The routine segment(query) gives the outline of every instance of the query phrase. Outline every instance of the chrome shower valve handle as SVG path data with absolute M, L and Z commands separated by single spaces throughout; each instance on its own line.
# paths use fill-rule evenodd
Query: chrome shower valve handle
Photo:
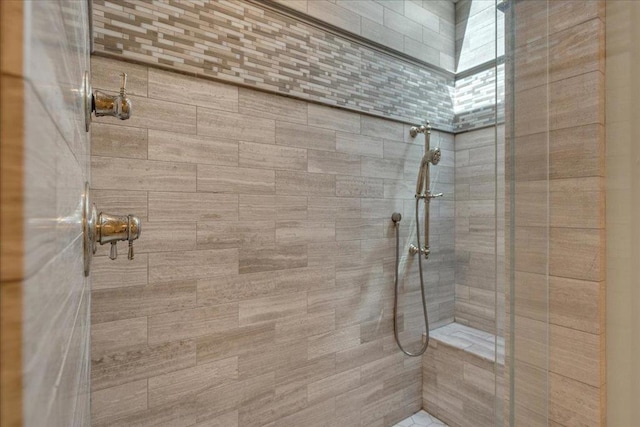
M 91 260 L 97 249 L 97 244 L 103 245 L 108 243 L 111 244 L 109 258 L 113 260 L 117 259 L 117 241 L 128 241 L 128 259 L 133 261 L 134 257 L 133 242 L 139 238 L 141 233 L 141 221 L 137 216 L 131 215 L 114 215 L 102 212 L 97 214 L 96 207 L 91 202 L 89 196 L 89 186 L 86 182 L 83 198 L 83 230 L 84 266 L 85 276 L 89 275 Z

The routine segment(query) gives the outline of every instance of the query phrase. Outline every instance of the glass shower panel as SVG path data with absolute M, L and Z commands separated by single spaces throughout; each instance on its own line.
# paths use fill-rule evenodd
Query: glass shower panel
M 506 108 L 505 173 L 506 177 L 505 206 L 505 268 L 506 286 L 505 327 L 506 347 L 505 370 L 505 425 L 548 426 L 548 396 L 549 236 L 549 135 L 548 53 L 548 1 L 510 1 L 506 9 Z

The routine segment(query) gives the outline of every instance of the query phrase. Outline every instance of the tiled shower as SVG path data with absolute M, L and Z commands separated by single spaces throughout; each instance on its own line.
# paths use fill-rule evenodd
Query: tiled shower
M 24 384 L 20 425 L 163 426 L 376 426 L 597 426 L 606 424 L 605 331 L 605 132 L 605 2 L 600 0 L 226 0 L 184 1 L 94 0 L 3 6 L 2 13 L 24 13 L 25 70 L 3 68 L 3 78 L 25 82 L 25 165 L 43 172 L 27 175 L 25 209 L 25 249 L 34 252 L 22 270 L 3 277 L 3 299 L 13 296 L 24 278 L 22 343 Z M 417 259 L 408 249 L 416 240 L 416 197 L 416 181 L 425 149 L 425 135 L 410 136 L 411 126 L 431 124 L 430 147 L 441 149 L 442 160 L 431 168 L 430 194 L 444 193 L 429 203 L 429 259 L 423 259 L 430 345 L 422 357 L 404 356 L 394 338 L 394 272 L 399 262 L 399 341 L 414 352 L 426 340 Z M 82 208 L 73 203 L 87 180 L 97 211 L 137 216 L 143 229 L 135 243 L 119 242 L 117 259 L 108 244 L 97 248 L 88 280 L 81 276 Z M 87 134 L 79 92 L 86 67 L 93 90 L 117 94 L 126 72 L 126 96 L 134 106 L 129 120 L 94 116 Z M 393 212 L 400 213 L 398 261 Z M 39 29 L 56 17 L 55 37 Z M 52 146 L 40 147 L 48 135 L 57 135 Z M 41 213 L 44 199 L 56 208 Z
M 430 249 L 425 281 L 431 330 L 455 321 L 488 338 L 478 361 L 492 385 L 496 330 L 496 271 L 485 260 L 495 258 L 496 184 L 496 99 L 495 36 L 476 50 L 458 43 L 465 54 L 478 56 L 461 66 L 465 70 L 484 63 L 481 74 L 472 73 L 458 86 L 453 74 L 455 51 L 455 5 L 447 1 L 424 5 L 411 2 L 373 4 L 341 16 L 359 16 L 360 28 L 347 28 L 329 12 L 350 9 L 311 1 L 303 12 L 386 46 L 402 30 L 406 55 L 413 43 L 443 41 L 429 68 L 336 36 L 323 29 L 257 3 L 217 2 L 205 8 L 183 4 L 177 12 L 158 2 L 150 10 L 158 16 L 168 13 L 172 29 L 160 24 L 141 36 L 113 27 L 145 22 L 147 11 L 125 1 L 119 9 L 94 1 L 96 55 L 92 59 L 93 86 L 103 91 L 118 85 L 118 71 L 129 74 L 129 94 L 137 108 L 132 119 L 116 123 L 105 117 L 92 125 L 92 186 L 96 203 L 108 211 L 137 212 L 146 227 L 134 260 L 110 261 L 105 250 L 95 260 L 92 300 L 92 420 L 95 425 L 131 425 L 153 416 L 166 423 L 237 423 L 241 425 L 291 425 L 332 423 L 336 425 L 392 425 L 417 412 L 422 406 L 455 422 L 447 412 L 424 395 L 422 358 L 407 358 L 398 352 L 393 337 L 394 228 L 390 213 L 401 212 L 400 339 L 410 347 L 418 347 L 424 331 L 417 264 L 405 251 L 415 238 L 414 187 L 424 148 L 424 134 L 412 139 L 409 128 L 428 119 L 434 128 L 430 145 L 441 148 L 443 161 L 434 168 L 432 191 L 446 194 L 432 203 Z M 180 55 L 203 49 L 195 40 L 159 57 L 143 42 L 161 32 L 163 39 L 185 25 L 194 28 L 193 16 L 217 29 L 204 40 L 227 40 L 203 52 L 212 61 L 225 61 L 211 68 L 181 60 Z M 480 16 L 496 9 L 489 2 L 471 11 L 471 2 L 458 5 L 459 26 L 478 27 L 478 39 L 495 34 L 495 24 L 485 28 Z M 494 411 L 495 390 L 478 410 L 488 423 Z M 293 80 L 287 72 L 304 62 L 310 69 Z M 123 62 L 141 56 L 163 68 Z M 266 74 L 260 66 L 269 63 L 283 72 Z M 449 337 L 460 342 L 463 331 L 454 330 Z M 243 52 L 240 64 L 232 60 L 235 52 Z M 202 78 L 187 75 L 197 67 Z M 381 24 L 370 20 L 380 12 Z M 367 31 L 376 26 L 377 39 Z

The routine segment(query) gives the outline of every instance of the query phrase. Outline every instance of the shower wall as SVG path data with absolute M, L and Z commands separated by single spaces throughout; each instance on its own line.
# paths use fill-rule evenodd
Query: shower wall
M 503 268 L 504 246 L 504 195 L 505 185 L 504 162 L 504 124 L 455 134 L 455 237 L 456 271 L 455 321 L 500 336 L 504 335 L 504 317 L 499 314 L 504 312 L 504 272 Z
M 135 213 L 143 219 L 144 233 L 137 243 L 135 259 L 111 261 L 104 246 L 94 259 L 92 302 L 92 425 L 127 426 L 154 422 L 175 425 L 326 425 L 392 424 L 421 408 L 421 359 L 404 357 L 397 349 L 392 330 L 394 231 L 389 215 L 395 211 L 403 213 L 401 248 L 407 247 L 413 229 L 414 185 L 425 139 L 410 139 L 407 124 L 111 59 L 92 57 L 93 87 L 108 90 L 118 86 L 118 71 L 127 71 L 135 113 L 129 121 L 97 120 L 92 127 L 92 184 L 96 206 L 106 211 Z M 443 148 L 439 189 L 448 196 L 434 204 L 432 250 L 427 281 L 430 319 L 435 326 L 453 320 L 453 247 L 453 135 L 434 131 L 432 143 Z M 402 269 L 401 337 L 411 348 L 418 347 L 423 330 L 416 265 L 409 261 Z
M 507 239 L 512 281 L 507 288 L 508 316 L 507 340 L 512 337 L 514 345 L 507 360 L 514 375 L 509 381 L 512 415 L 516 423 L 529 425 L 596 426 L 606 424 L 605 415 L 605 206 L 604 23 L 605 1 L 582 0 L 566 2 L 511 2 L 508 15 L 512 21 L 511 54 L 508 92 L 507 125 L 507 175 L 513 177 L 508 195 L 507 206 L 511 211 L 513 239 Z
M 504 253 L 504 186 L 505 182 L 504 159 L 504 14 L 496 9 L 496 2 L 492 0 L 461 0 L 456 3 L 456 50 L 457 66 L 456 93 L 454 108 L 455 149 L 456 153 L 455 170 L 456 199 L 455 203 L 456 279 L 455 317 L 456 322 L 503 337 L 504 287 L 503 259 Z
M 450 0 L 432 0 L 360 1 L 340 0 L 336 1 L 324 0 L 271 0 L 360 36 L 449 71 L 455 71 L 454 55 L 455 51 L 455 3 Z
M 304 13 L 293 18 L 255 2 L 225 1 L 174 4 L 94 1 L 96 55 L 93 59 L 94 86 L 106 90 L 117 86 L 117 72 L 128 71 L 136 114 L 127 122 L 102 121 L 94 127 L 92 154 L 94 195 L 100 208 L 138 213 L 146 223 L 134 262 L 108 260 L 104 248 L 96 259 L 93 313 L 93 422 L 97 425 L 129 425 L 149 418 L 186 426 L 198 422 L 226 425 L 296 424 L 391 424 L 421 407 L 421 362 L 401 356 L 393 340 L 392 315 L 395 240 L 389 215 L 401 211 L 401 339 L 410 346 L 418 346 L 423 331 L 417 266 L 405 249 L 415 239 L 414 188 L 425 137 L 409 138 L 409 126 L 428 118 L 439 131 L 433 131 L 432 144 L 443 149 L 443 161 L 433 169 L 437 191 L 446 195 L 432 205 L 431 258 L 427 263 L 426 288 L 432 329 L 454 321 L 454 148 L 452 131 L 454 127 L 454 77 L 435 60 L 427 64 L 367 45 L 366 38 L 406 54 L 392 43 L 399 34 L 403 48 L 417 42 L 433 43 L 436 15 L 439 36 L 449 39 L 441 48 L 454 55 L 452 2 L 366 2 L 366 9 L 352 10 L 356 2 L 284 2 Z M 345 28 L 363 38 L 357 42 L 301 21 L 305 14 L 345 29 L 342 18 L 355 16 L 361 27 Z
M 169 3 L 155 0 L 144 5 L 134 1 L 114 1 L 94 0 L 94 50 L 101 55 L 108 55 L 246 86 L 406 122 L 422 123 L 427 117 L 436 128 L 446 131 L 453 130 L 454 75 L 430 62 L 418 62 L 410 56 L 398 57 L 396 50 L 373 48 L 366 44 L 369 36 L 380 45 L 396 36 L 411 38 L 386 27 L 356 41 L 262 6 L 272 2 L 227 0 Z M 429 28 L 422 25 L 410 5 L 403 16 L 393 9 L 413 2 L 405 1 L 372 3 L 382 7 L 383 21 L 408 31 L 413 28 L 415 38 Z M 446 19 L 438 19 L 439 36 L 453 40 L 452 14 Z M 424 16 L 443 15 L 438 9 L 438 2 L 425 1 L 422 8 Z M 320 4 L 339 9 L 337 4 L 313 1 L 309 9 L 314 10 Z M 367 22 L 365 16 L 356 16 L 356 21 Z M 450 56 L 454 52 L 451 43 Z

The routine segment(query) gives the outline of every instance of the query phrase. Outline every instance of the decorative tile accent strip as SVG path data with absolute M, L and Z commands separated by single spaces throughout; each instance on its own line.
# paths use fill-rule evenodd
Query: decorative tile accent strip
M 493 125 L 496 121 L 496 68 L 492 67 L 482 71 L 456 80 L 456 93 L 454 99 L 454 132 L 461 132 Z M 505 94 L 504 75 L 504 63 L 497 66 L 498 84 L 498 123 L 504 123 L 504 98 Z
M 155 0 L 143 3 L 130 0 L 93 0 L 95 52 L 212 78 L 291 96 L 412 123 L 429 118 L 436 129 L 453 131 L 454 77 L 406 62 L 280 14 L 249 3 L 236 0 L 173 2 Z

